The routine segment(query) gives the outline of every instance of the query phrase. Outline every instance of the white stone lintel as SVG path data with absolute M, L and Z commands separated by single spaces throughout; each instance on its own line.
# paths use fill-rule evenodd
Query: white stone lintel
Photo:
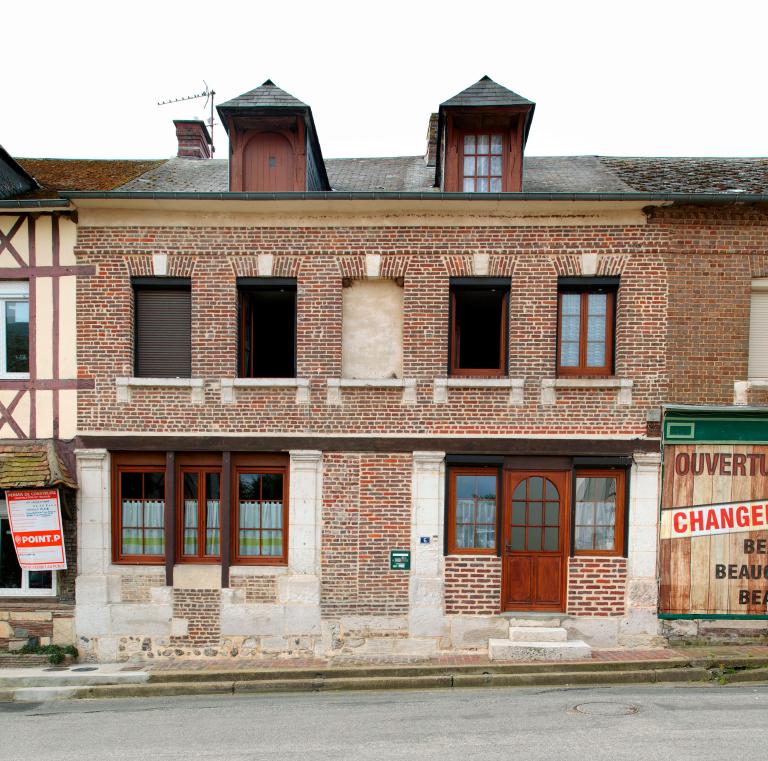
M 768 378 L 753 378 L 746 380 L 734 381 L 734 404 L 741 406 L 749 404 L 749 392 L 753 389 L 768 389 Z
M 108 454 L 108 450 L 101 448 L 87 449 L 75 449 L 74 452 L 76 459 L 84 467 L 95 467 L 100 468 Z
M 524 404 L 524 394 L 525 378 L 488 378 L 466 377 L 453 377 L 449 378 L 435 378 L 433 388 L 433 403 L 448 403 L 448 388 L 509 389 L 508 404 L 518 406 Z
M 291 465 L 302 463 L 316 465 L 322 461 L 322 451 L 318 450 L 289 450 L 289 454 Z
M 413 404 L 417 402 L 416 391 L 416 380 L 409 378 L 385 378 L 381 379 L 371 378 L 328 378 L 327 383 L 327 395 L 326 404 L 331 405 L 338 405 L 342 404 L 341 389 L 346 388 L 403 388 L 402 404 Z
M 541 380 L 541 406 L 553 406 L 556 402 L 558 389 L 617 389 L 616 402 L 617 406 L 632 406 L 632 391 L 634 383 L 633 379 L 610 377 L 598 377 L 594 378 L 546 378 Z
M 633 456 L 634 461 L 638 468 L 638 472 L 647 471 L 656 471 L 659 467 L 661 463 L 661 456 L 660 452 L 635 452 Z
M 117 403 L 131 403 L 132 389 L 144 387 L 167 388 L 186 388 L 190 389 L 192 404 L 204 404 L 204 378 L 182 378 L 116 377 Z
M 296 388 L 295 404 L 308 404 L 310 396 L 310 379 L 301 378 L 222 378 L 220 382 L 221 390 L 221 403 L 226 404 L 236 403 L 239 389 Z

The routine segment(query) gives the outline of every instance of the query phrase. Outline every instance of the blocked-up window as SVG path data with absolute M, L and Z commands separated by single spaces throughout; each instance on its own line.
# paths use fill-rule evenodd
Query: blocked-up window
M 749 379 L 768 378 L 768 277 L 752 280 L 749 338 L 749 352 L 748 373 Z
M 403 289 L 395 280 L 381 279 L 350 281 L 343 291 L 342 362 L 342 374 L 344 378 L 373 379 L 402 378 L 403 361 Z

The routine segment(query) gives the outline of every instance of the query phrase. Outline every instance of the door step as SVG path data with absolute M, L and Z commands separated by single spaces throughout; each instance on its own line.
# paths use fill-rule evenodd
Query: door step
M 529 642 L 533 640 L 540 642 L 563 642 L 567 641 L 567 631 L 561 627 L 549 627 L 539 626 L 535 627 L 515 626 L 510 626 L 509 631 L 509 639 L 514 642 Z
M 592 648 L 581 640 L 568 641 L 566 628 L 558 626 L 543 626 L 537 623 L 543 619 L 536 619 L 536 623 L 526 625 L 519 621 L 510 627 L 508 639 L 489 639 L 489 660 L 510 661 L 550 661 L 573 660 L 591 658 Z

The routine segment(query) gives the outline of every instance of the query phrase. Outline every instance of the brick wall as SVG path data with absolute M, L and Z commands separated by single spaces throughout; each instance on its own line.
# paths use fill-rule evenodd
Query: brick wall
M 733 404 L 733 382 L 747 379 L 750 296 L 751 277 L 768 276 L 768 214 L 752 208 L 721 210 L 681 207 L 654 210 L 650 225 L 668 230 L 669 243 L 666 257 L 669 281 L 669 340 L 666 347 L 670 389 L 669 402 Z M 753 402 L 763 401 L 754 396 Z
M 500 612 L 501 586 L 501 560 L 495 556 L 446 556 L 445 561 L 445 610 L 447 614 L 478 614 L 492 615 Z
M 75 603 L 75 582 L 77 575 L 77 521 L 63 516 L 62 520 L 64 535 L 65 552 L 67 563 L 67 570 L 57 572 L 57 596 L 60 601 L 66 603 Z
M 78 290 L 79 375 L 95 379 L 95 388 L 79 394 L 79 430 L 186 432 L 363 433 L 541 435 L 552 434 L 644 434 L 647 410 L 658 407 L 665 393 L 666 285 L 662 253 L 670 236 L 663 225 L 621 227 L 409 228 L 187 228 L 78 228 L 77 261 L 97 266 L 97 276 L 84 279 Z M 600 274 L 622 274 L 618 305 L 616 375 L 634 379 L 633 406 L 616 408 L 614 391 L 578 390 L 559 393 L 556 407 L 539 405 L 540 379 L 555 377 L 557 275 L 577 271 L 579 253 L 597 253 Z M 404 278 L 404 375 L 417 380 L 418 404 L 403 406 L 399 389 L 344 389 L 342 408 L 326 405 L 326 378 L 341 374 L 341 277 L 362 272 L 362 253 L 381 253 L 383 273 Z M 525 406 L 510 408 L 505 389 L 450 389 L 447 404 L 432 403 L 433 378 L 446 375 L 448 348 L 448 284 L 451 274 L 470 275 L 472 252 L 490 253 L 490 275 L 511 277 L 509 361 L 512 376 L 526 378 Z M 254 389 L 238 393 L 238 404 L 221 404 L 217 381 L 236 374 L 236 276 L 256 274 L 259 253 L 274 254 L 274 274 L 297 276 L 298 375 L 311 380 L 310 404 L 297 406 L 292 389 Z M 150 274 L 152 253 L 168 253 L 168 274 L 191 276 L 193 312 L 193 376 L 206 378 L 205 405 L 191 405 L 188 389 L 134 389 L 131 404 L 117 404 L 114 377 L 132 374 L 133 348 L 131 275 Z
M 217 647 L 220 643 L 221 601 L 221 590 L 185 589 L 173 589 L 173 617 L 184 619 L 188 622 L 188 633 L 184 636 L 171 636 L 171 645 L 186 646 L 206 646 Z
M 166 581 L 164 574 L 126 574 L 121 576 L 121 602 L 150 602 L 151 598 L 151 589 L 154 587 L 161 587 L 165 585 Z
M 409 596 L 409 572 L 389 569 L 389 553 L 391 549 L 408 549 L 410 545 L 411 505 L 411 455 L 345 454 L 325 454 L 323 462 L 323 503 L 321 608 L 325 615 L 391 615 L 407 613 Z
M 246 603 L 277 603 L 277 579 L 273 576 L 248 576 L 230 575 L 230 587 L 233 589 L 243 590 Z
M 624 614 L 625 605 L 624 601 L 627 570 L 627 558 L 587 557 L 570 557 L 569 564 L 568 589 L 568 601 L 567 612 L 572 615 L 599 616 L 612 616 Z

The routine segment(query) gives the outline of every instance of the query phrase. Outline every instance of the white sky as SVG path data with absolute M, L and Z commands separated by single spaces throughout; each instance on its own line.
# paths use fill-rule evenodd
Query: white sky
M 720 1 L 658 0 L 471 1 L 393 0 L 386 2 L 331 0 L 292 1 L 102 0 L 19 0 L 3 2 L 0 142 L 12 155 L 32 157 L 153 158 L 174 155 L 176 147 L 172 118 L 206 117 L 202 101 L 158 107 L 156 101 L 202 91 L 204 80 L 216 90 L 219 104 L 270 79 L 311 106 L 325 158 L 423 154 L 428 116 L 443 101 L 486 75 L 537 103 L 527 150 L 532 155 L 768 155 L 767 36 L 768 4 L 765 0 Z M 216 128 L 217 157 L 227 157 L 223 128 Z

